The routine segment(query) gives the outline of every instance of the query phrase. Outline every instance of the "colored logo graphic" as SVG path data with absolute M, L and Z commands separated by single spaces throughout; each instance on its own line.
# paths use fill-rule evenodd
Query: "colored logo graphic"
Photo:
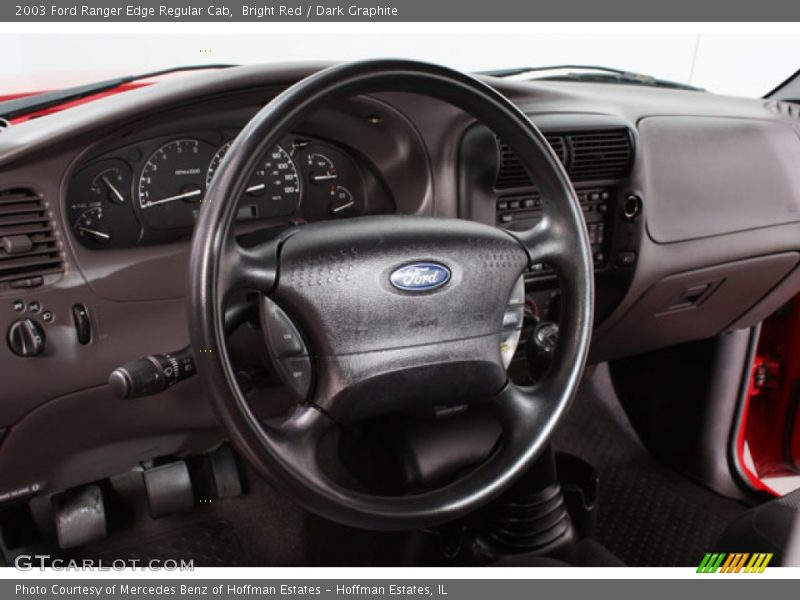
M 698 573 L 763 573 L 774 555 L 770 553 L 706 553 L 697 570 Z
M 415 292 L 431 291 L 444 285 L 450 280 L 451 274 L 448 268 L 438 263 L 426 262 L 409 264 L 399 268 L 392 272 L 390 276 L 390 282 L 396 288 L 404 291 Z

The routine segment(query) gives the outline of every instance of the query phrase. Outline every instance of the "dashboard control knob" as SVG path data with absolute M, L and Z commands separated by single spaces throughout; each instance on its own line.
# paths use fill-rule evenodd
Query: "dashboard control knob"
M 540 324 L 535 328 L 533 336 L 534 345 L 543 353 L 550 354 L 554 352 L 558 342 L 559 328 L 557 324 L 552 322 L 545 322 Z
M 642 208 L 642 201 L 639 196 L 632 194 L 625 199 L 623 207 L 623 215 L 626 220 L 631 221 L 635 220 L 640 213 Z
M 14 354 L 24 357 L 31 357 L 39 355 L 44 351 L 46 338 L 45 333 L 41 325 L 33 319 L 28 318 L 15 321 L 8 330 L 7 338 L 8 346 Z
M 545 321 L 537 325 L 531 335 L 525 347 L 527 355 L 530 375 L 534 382 L 539 380 L 546 374 L 550 367 L 558 343 L 559 329 L 558 324 L 550 321 Z

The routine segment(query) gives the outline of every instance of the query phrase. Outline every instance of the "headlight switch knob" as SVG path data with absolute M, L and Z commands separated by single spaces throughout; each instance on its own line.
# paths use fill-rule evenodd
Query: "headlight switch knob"
M 8 330 L 7 337 L 8 346 L 14 354 L 23 357 L 31 357 L 39 355 L 44 351 L 46 338 L 44 330 L 40 324 L 35 320 L 30 318 L 16 320 Z

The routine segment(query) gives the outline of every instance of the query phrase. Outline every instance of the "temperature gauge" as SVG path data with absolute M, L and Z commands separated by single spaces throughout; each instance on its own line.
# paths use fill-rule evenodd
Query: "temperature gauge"
M 111 167 L 99 173 L 92 181 L 90 187 L 90 192 L 100 198 L 118 204 L 126 203 L 126 183 L 129 187 L 129 181 L 126 181 L 126 172 L 120 167 Z

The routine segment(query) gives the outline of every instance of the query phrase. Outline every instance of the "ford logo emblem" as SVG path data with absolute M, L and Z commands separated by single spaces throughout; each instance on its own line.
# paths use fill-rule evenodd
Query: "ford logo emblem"
M 447 283 L 450 279 L 451 273 L 449 269 L 443 265 L 436 263 L 426 262 L 408 264 L 397 269 L 390 274 L 390 283 L 396 288 L 404 291 L 417 292 L 430 291 L 441 287 Z

